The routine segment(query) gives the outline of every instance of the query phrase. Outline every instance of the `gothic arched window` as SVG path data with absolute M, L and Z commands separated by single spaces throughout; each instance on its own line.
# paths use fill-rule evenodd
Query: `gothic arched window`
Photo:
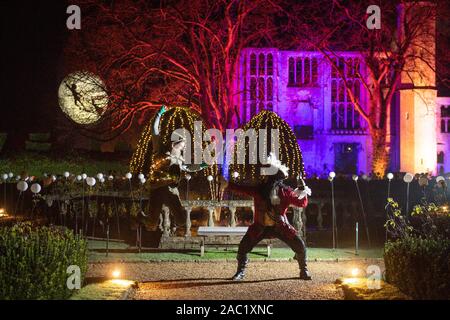
M 259 56 L 259 75 L 264 75 L 265 73 L 265 57 L 263 53 L 260 53 Z
M 301 58 L 297 58 L 296 63 L 296 84 L 298 85 L 302 85 L 303 81 L 302 76 L 302 60 Z
M 271 77 L 267 79 L 267 101 L 272 101 L 273 99 L 273 80 Z
M 312 61 L 312 82 L 313 84 L 317 84 L 318 82 L 318 65 L 317 58 L 313 58 Z
M 304 74 L 303 83 L 305 84 L 309 84 L 311 81 L 310 63 L 310 59 L 309 58 L 305 58 L 304 65 Z
M 267 56 L 267 75 L 273 75 L 273 55 L 269 53 Z
M 256 75 L 256 56 L 253 52 L 250 56 L 250 75 Z
M 288 85 L 293 86 L 295 82 L 295 63 L 293 58 L 289 58 L 288 63 Z
M 250 81 L 250 100 L 256 100 L 256 78 L 254 77 L 252 77 Z

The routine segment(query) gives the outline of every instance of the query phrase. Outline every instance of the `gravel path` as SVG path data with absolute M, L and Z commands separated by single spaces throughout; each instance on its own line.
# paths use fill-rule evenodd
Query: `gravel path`
M 88 276 L 105 276 L 115 268 L 122 269 L 122 278 L 139 281 L 139 289 L 130 295 L 130 299 L 186 299 L 190 300 L 205 299 L 219 300 L 226 299 L 232 300 L 237 299 L 260 300 L 343 299 L 342 291 L 334 285 L 335 280 L 343 276 L 350 276 L 351 269 L 357 267 L 363 272 L 368 265 L 375 264 L 380 266 L 384 270 L 383 260 L 374 260 L 370 261 L 316 262 L 309 262 L 309 268 L 313 277 L 313 281 L 302 281 L 298 279 L 298 266 L 295 261 L 271 262 L 250 262 L 245 282 L 233 282 L 228 279 L 234 274 L 236 267 L 235 263 L 229 262 L 161 262 L 113 264 L 94 264 L 90 265 Z

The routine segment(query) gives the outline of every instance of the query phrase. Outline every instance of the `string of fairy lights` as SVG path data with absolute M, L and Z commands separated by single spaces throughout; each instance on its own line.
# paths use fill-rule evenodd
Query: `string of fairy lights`
M 295 135 L 287 123 L 275 113 L 267 110 L 263 110 L 251 119 L 243 128 L 244 131 L 254 129 L 258 136 L 258 140 L 263 137 L 263 147 L 267 152 L 274 149 L 275 143 L 271 138 L 270 129 L 279 129 L 279 160 L 289 168 L 289 178 L 296 178 L 300 173 L 303 177 L 305 175 L 303 158 L 298 144 Z M 248 159 L 249 149 L 249 139 L 245 139 L 245 147 L 246 159 L 245 164 L 236 164 L 234 163 L 230 165 L 230 172 L 238 172 L 239 176 L 235 179 L 248 182 L 257 182 L 262 178 L 260 173 L 261 163 L 254 164 L 250 164 Z M 267 129 L 267 134 L 259 138 L 259 129 Z M 237 153 L 238 144 L 235 147 L 235 155 Z M 269 150 L 267 146 L 269 142 L 271 149 Z
M 202 121 L 201 116 L 190 108 L 178 107 L 172 107 L 161 116 L 160 123 L 160 134 L 161 150 L 165 151 L 169 151 L 171 147 L 171 134 L 177 129 L 183 128 L 190 132 L 191 139 L 191 146 L 195 145 L 196 138 L 194 132 L 194 125 L 195 121 Z M 153 159 L 152 144 L 152 130 L 153 122 L 155 118 L 153 117 L 146 126 L 143 131 L 140 138 L 136 149 L 130 161 L 130 172 L 135 174 L 142 173 L 150 176 L 153 174 L 152 169 L 160 167 L 156 163 L 157 159 Z M 217 176 L 218 170 L 217 166 L 215 165 L 202 170 L 202 174 L 208 176 L 210 175 Z M 206 127 L 203 123 L 202 129 L 203 133 L 206 131 Z M 193 148 L 191 148 L 191 159 L 193 156 Z
M 289 125 L 275 113 L 267 110 L 263 110 L 251 119 L 242 129 L 246 131 L 254 128 L 258 141 L 263 138 L 263 147 L 265 151 L 269 152 L 275 148 L 275 141 L 272 141 L 270 129 L 278 129 L 279 133 L 279 160 L 289 168 L 289 178 L 295 178 L 300 174 L 305 175 L 303 159 L 299 145 L 297 144 L 295 135 Z M 195 121 L 201 121 L 200 115 L 191 109 L 180 107 L 174 107 L 165 112 L 161 117 L 160 126 L 160 137 L 162 146 L 162 150 L 170 150 L 172 132 L 178 129 L 183 128 L 191 133 L 191 146 L 195 145 L 196 137 L 194 133 L 194 125 Z M 140 173 L 153 175 L 152 168 L 158 168 L 157 159 L 153 159 L 152 144 L 152 126 L 154 118 L 152 118 L 143 131 L 136 150 L 133 155 L 130 164 L 130 172 L 137 174 Z M 239 164 L 233 163 L 229 165 L 230 172 L 238 172 L 238 176 L 233 179 L 253 183 L 257 183 L 261 178 L 260 172 L 261 164 L 249 164 L 249 139 L 246 139 L 244 144 L 246 157 L 245 164 Z M 210 190 L 212 196 L 218 195 L 218 190 L 216 185 L 219 169 L 217 164 L 202 171 L 203 176 L 208 176 Z M 266 129 L 267 134 L 259 137 L 259 129 Z M 206 128 L 203 124 L 202 129 L 202 134 L 205 133 Z M 235 156 L 239 145 L 235 145 Z M 201 143 L 205 148 L 205 142 Z M 209 176 L 214 177 L 211 181 Z M 193 147 L 190 152 L 193 153 Z M 270 148 L 266 147 L 270 144 Z

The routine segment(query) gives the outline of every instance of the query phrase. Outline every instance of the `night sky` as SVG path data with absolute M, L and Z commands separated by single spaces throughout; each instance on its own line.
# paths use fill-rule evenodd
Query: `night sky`
M 21 140 L 24 133 L 36 131 L 49 131 L 54 123 L 55 115 L 58 110 L 57 91 L 60 79 L 59 71 L 62 63 L 62 50 L 65 38 L 68 32 L 65 25 L 67 14 L 65 1 L 13 1 L 9 0 L 0 2 L 1 22 L 1 85 L 0 106 L 1 110 L 0 125 L 0 131 L 10 133 L 7 144 L 16 143 Z

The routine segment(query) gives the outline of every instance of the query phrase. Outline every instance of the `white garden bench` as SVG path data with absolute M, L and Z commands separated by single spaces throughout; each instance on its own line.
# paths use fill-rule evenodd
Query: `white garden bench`
M 205 246 L 208 245 L 212 246 L 224 245 L 226 246 L 231 245 L 237 245 L 240 243 L 231 243 L 227 241 L 226 243 L 208 242 L 206 240 L 207 237 L 218 237 L 222 236 L 226 237 L 230 239 L 234 236 L 244 236 L 248 229 L 248 227 L 216 227 L 200 226 L 198 230 L 197 235 L 202 238 L 201 242 L 200 253 L 201 256 L 204 256 L 205 250 Z M 267 257 L 270 257 L 271 253 L 272 241 L 271 239 L 265 239 L 258 244 L 263 245 L 267 247 Z

